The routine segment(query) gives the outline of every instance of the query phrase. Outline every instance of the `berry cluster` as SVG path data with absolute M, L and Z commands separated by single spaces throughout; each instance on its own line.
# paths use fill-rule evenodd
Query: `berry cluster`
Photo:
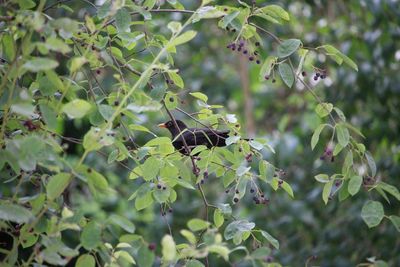
M 327 76 L 327 71 L 325 70 L 316 69 L 316 72 L 313 78 L 314 81 L 317 81 L 319 79 L 325 79 Z M 305 76 L 304 74 L 303 76 Z
M 325 149 L 323 155 L 319 158 L 322 160 L 327 160 L 333 162 L 334 162 L 333 149 L 333 145 L 329 144 L 328 144 Z
M 261 62 L 259 58 L 258 57 L 259 54 L 257 50 L 251 51 L 250 52 L 250 48 L 247 47 L 245 41 L 243 40 L 238 41 L 240 42 L 234 42 L 227 45 L 227 48 L 233 50 L 231 51 L 236 51 L 243 54 L 244 55 L 248 56 L 248 60 L 252 62 L 256 62 L 256 64 L 261 64 Z M 259 42 L 255 42 L 255 46 L 257 47 L 261 45 L 260 44 Z

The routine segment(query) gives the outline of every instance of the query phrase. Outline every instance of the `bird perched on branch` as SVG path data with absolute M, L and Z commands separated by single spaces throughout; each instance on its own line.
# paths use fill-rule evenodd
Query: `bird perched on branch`
M 179 120 L 175 120 L 176 124 L 172 120 L 157 126 L 168 129 L 172 135 L 173 145 L 181 154 L 187 155 L 188 153 L 185 148 L 184 139 L 188 147 L 192 150 L 197 146 L 204 145 L 209 148 L 216 147 L 221 147 L 226 146 L 225 140 L 229 137 L 229 130 L 220 131 L 209 128 L 188 128 L 185 123 Z

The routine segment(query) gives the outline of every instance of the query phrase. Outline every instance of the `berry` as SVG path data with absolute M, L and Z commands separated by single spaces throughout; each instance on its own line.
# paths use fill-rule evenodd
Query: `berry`
M 114 102 L 114 106 L 118 106 L 119 105 L 119 101 L 117 100 L 115 101 Z
M 154 251 L 156 248 L 156 244 L 155 243 L 151 243 L 148 245 L 148 249 L 152 251 Z
M 264 76 L 265 80 L 269 80 L 270 76 L 268 75 L 266 75 Z
M 261 61 L 257 59 L 256 62 L 256 64 L 260 64 L 261 62 Z
M 321 75 L 321 74 L 317 72 L 315 75 L 316 77 L 320 77 Z
M 209 174 L 208 175 L 208 171 L 205 171 L 203 174 L 204 178 L 207 179 Z
M 227 195 L 229 193 L 229 189 L 226 189 L 225 192 Z
M 275 83 L 276 81 L 276 79 L 274 79 L 273 78 L 272 83 Z
M 238 201 L 240 200 L 236 197 L 232 200 L 236 203 L 240 202 Z
M 168 210 L 169 213 L 172 213 L 173 211 L 172 207 L 171 209 L 170 207 Z
M 90 169 L 89 167 L 87 170 L 88 173 L 91 173 L 92 171 L 91 167 Z
M 248 50 L 244 50 L 243 53 L 243 54 L 247 54 L 248 52 Z
M 250 190 L 250 193 L 254 193 L 255 191 L 252 187 Z
M 259 42 L 255 42 L 255 46 L 260 46 L 260 43 Z
M 302 71 L 302 75 L 304 78 L 307 74 L 305 71 Z
M 317 81 L 319 79 L 317 78 L 319 77 L 315 76 L 313 77 L 314 81 Z
M 97 75 L 100 75 L 101 74 L 101 70 L 99 69 L 97 69 L 96 72 Z
M 224 8 L 224 11 L 227 12 L 228 10 L 228 8 Z
M 162 185 L 161 184 L 157 184 L 157 188 L 160 189 L 162 188 Z
M 235 192 L 237 193 L 235 194 L 239 194 L 239 190 L 237 188 Z
M 172 97 L 170 97 L 169 100 L 170 102 L 174 102 L 174 98 Z
M 253 61 L 254 59 L 253 55 L 252 57 L 251 55 L 249 58 L 249 61 Z
M 163 186 L 162 189 L 165 190 L 166 190 L 166 186 Z
M 321 75 L 320 77 L 321 79 L 325 79 L 327 77 L 325 75 Z

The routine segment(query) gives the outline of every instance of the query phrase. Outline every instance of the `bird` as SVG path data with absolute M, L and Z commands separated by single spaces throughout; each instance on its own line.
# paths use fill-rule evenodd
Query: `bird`
M 176 126 L 173 120 L 171 120 L 164 123 L 158 125 L 159 127 L 168 129 L 172 136 L 172 143 L 176 150 L 177 150 L 182 154 L 187 155 L 189 154 L 185 147 L 183 140 L 185 140 L 187 145 L 191 150 L 198 146 L 203 145 L 210 149 L 210 148 L 215 147 L 223 147 L 227 145 L 225 141 L 229 136 L 229 130 L 224 130 L 220 131 L 209 128 L 188 128 L 184 122 L 180 120 L 175 120 Z

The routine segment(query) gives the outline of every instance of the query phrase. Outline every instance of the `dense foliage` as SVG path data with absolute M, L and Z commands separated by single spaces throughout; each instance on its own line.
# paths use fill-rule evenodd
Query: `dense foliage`
M 324 5 L 319 1 L 282 1 L 275 3 L 232 1 L 138 1 L 108 0 L 99 2 L 81 1 L 10 0 L 3 3 L 0 15 L 0 54 L 1 60 L 0 103 L 1 107 L 0 152 L 1 187 L 0 214 L 0 258 L 4 266 L 46 266 L 59 265 L 82 266 L 256 266 L 307 265 L 338 266 L 395 266 L 400 264 L 398 234 L 400 230 L 399 203 L 400 197 L 395 178 L 399 173 L 399 149 L 395 139 L 399 133 L 398 106 L 400 49 L 393 40 L 398 37 L 399 8 L 393 3 L 345 3 Z M 189 147 L 185 144 L 186 155 L 176 152 L 168 131 L 157 129 L 157 124 L 178 118 L 195 127 L 230 130 L 227 146 L 209 149 L 205 146 Z

